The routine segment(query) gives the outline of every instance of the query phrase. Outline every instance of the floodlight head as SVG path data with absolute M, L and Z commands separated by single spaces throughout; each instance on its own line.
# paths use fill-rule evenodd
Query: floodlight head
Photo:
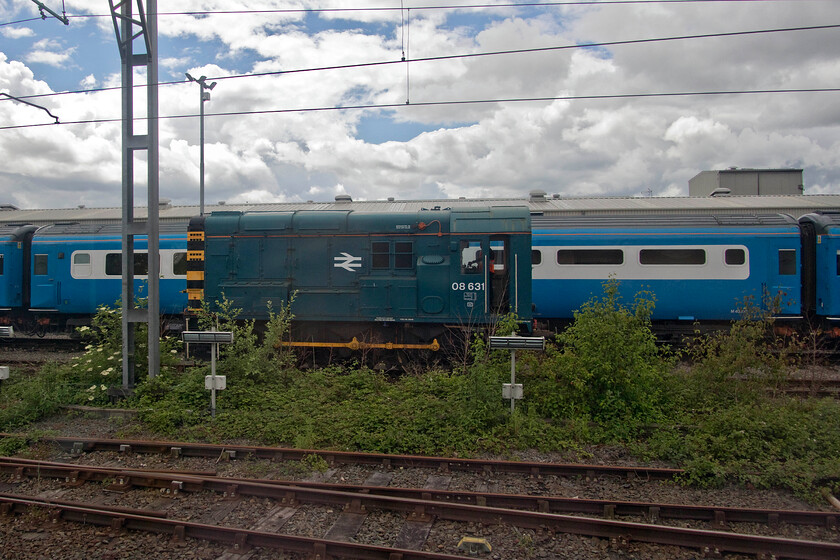
M 185 74 L 189 81 L 193 81 L 193 82 L 197 81 L 191 74 L 187 73 L 185 73 Z
M 209 86 L 205 86 L 210 90 L 212 90 L 217 84 L 217 82 L 212 82 Z

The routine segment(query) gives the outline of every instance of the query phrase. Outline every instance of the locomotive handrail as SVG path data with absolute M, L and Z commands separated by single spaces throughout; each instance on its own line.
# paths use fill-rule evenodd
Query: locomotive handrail
M 274 347 L 298 347 L 321 348 L 346 348 L 352 350 L 383 349 L 391 350 L 396 349 L 427 350 L 437 351 L 441 348 L 439 342 L 435 338 L 431 344 L 409 344 L 389 342 L 385 343 L 371 343 L 360 341 L 355 337 L 349 342 L 316 342 L 280 341 Z

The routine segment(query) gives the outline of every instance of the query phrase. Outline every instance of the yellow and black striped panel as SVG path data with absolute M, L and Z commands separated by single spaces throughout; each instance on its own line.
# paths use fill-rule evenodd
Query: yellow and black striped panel
M 204 259 L 205 249 L 204 216 L 191 218 L 188 230 L 187 253 L 187 291 L 189 306 L 192 309 L 201 308 L 204 294 Z

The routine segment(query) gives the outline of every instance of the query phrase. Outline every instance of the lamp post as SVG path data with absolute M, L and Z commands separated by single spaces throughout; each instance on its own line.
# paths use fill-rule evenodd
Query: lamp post
M 204 215 L 204 122 L 204 102 L 210 100 L 210 91 L 216 86 L 217 82 L 213 82 L 208 85 L 206 82 L 206 76 L 202 76 L 197 79 L 192 76 L 188 73 L 185 74 L 189 81 L 195 82 L 199 85 L 200 99 L 200 215 Z

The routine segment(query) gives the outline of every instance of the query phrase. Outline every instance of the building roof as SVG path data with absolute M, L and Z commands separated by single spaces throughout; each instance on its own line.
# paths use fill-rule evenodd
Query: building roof
M 651 215 L 674 214 L 761 214 L 782 213 L 796 217 L 816 211 L 840 211 L 840 195 L 737 196 L 693 197 L 634 197 L 566 198 L 534 191 L 529 198 L 402 200 L 352 201 L 342 197 L 333 202 L 298 202 L 255 204 L 227 204 L 205 205 L 205 214 L 216 210 L 241 211 L 350 210 L 366 212 L 411 212 L 434 208 L 451 208 L 477 206 L 528 206 L 533 214 L 549 215 Z M 18 209 L 0 205 L 0 224 L 44 224 L 68 222 L 101 223 L 121 224 L 122 208 Z M 198 205 L 180 206 L 162 204 L 159 213 L 161 222 L 183 222 L 199 214 Z M 134 221 L 143 221 L 147 215 L 146 207 L 136 207 Z

